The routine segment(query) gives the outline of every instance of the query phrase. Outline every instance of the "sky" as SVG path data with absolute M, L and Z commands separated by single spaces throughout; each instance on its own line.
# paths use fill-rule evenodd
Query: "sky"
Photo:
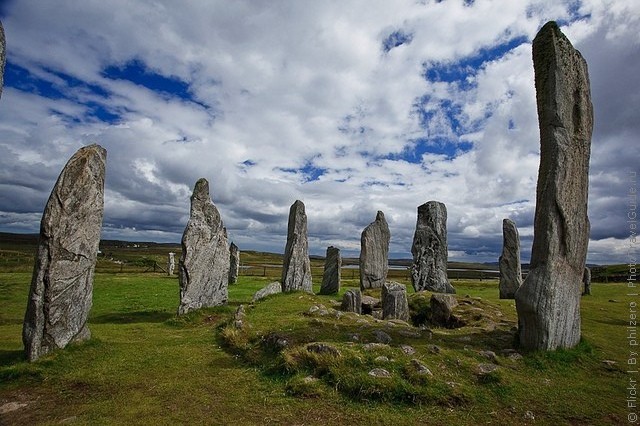
M 361 232 L 382 209 L 391 230 L 390 257 L 409 259 L 418 206 L 432 199 L 447 204 L 449 260 L 496 262 L 502 247 L 502 218 L 512 218 L 520 228 L 522 261 L 530 259 L 540 147 L 530 42 L 544 23 L 554 19 L 588 62 L 595 116 L 590 172 L 589 211 L 591 226 L 588 263 L 626 263 L 629 250 L 628 196 L 631 173 L 639 171 L 640 107 L 640 3 L 635 0 L 536 1 L 489 0 L 191 1 L 6 1 L 0 7 L 0 17 L 6 33 L 7 59 L 0 109 L 0 232 L 38 232 L 41 215 L 53 185 L 67 160 L 82 146 L 97 142 L 108 150 L 102 238 L 136 241 L 179 242 L 189 216 L 189 198 L 198 177 L 208 178 L 212 196 L 232 240 L 243 250 L 284 251 L 289 207 L 298 198 L 306 204 L 310 252 L 321 256 L 330 244 L 340 248 L 344 256 L 358 256 Z

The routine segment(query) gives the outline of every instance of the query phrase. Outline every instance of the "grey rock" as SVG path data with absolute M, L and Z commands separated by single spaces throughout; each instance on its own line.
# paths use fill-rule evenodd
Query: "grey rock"
M 428 345 L 427 348 L 430 352 L 434 354 L 438 354 L 441 352 L 441 348 L 438 346 L 434 344 L 430 344 L 432 345 Z
M 308 251 L 307 224 L 307 217 L 305 211 L 305 207 L 302 201 L 296 200 L 291 206 L 289 214 L 287 239 L 284 256 L 284 262 L 282 274 L 282 291 L 287 292 L 301 290 L 312 293 L 312 282 L 310 262 Z
M 307 344 L 306 349 L 307 351 L 319 354 L 328 355 L 335 357 L 340 357 L 341 355 L 340 351 L 335 347 L 329 344 L 323 343 L 316 342 Z
M 175 271 L 175 253 L 171 252 L 168 253 L 167 268 L 167 272 L 168 276 L 173 276 L 173 275 Z
M 55 349 L 65 347 L 69 343 L 88 339 L 90 335 L 87 318 L 92 305 L 93 282 L 103 216 L 106 149 L 94 144 L 79 149 L 65 165 L 51 193 L 42 216 L 38 246 L 24 321 L 22 336 L 27 360 L 33 361 Z
M 180 302 L 177 315 L 182 315 L 197 309 L 225 304 L 228 299 L 229 261 L 230 257 L 227 236 L 220 214 L 210 198 L 208 181 L 202 177 L 196 182 L 191 199 L 190 217 L 182 237 L 182 252 L 179 264 Z
M 380 368 L 375 368 L 367 373 L 371 376 L 378 378 L 390 378 L 391 374 L 387 370 Z
M 380 299 L 367 295 L 363 295 L 362 298 L 362 313 L 365 314 L 370 314 L 374 311 L 373 310 L 379 307 L 380 307 Z
M 230 258 L 229 265 L 230 263 L 229 276 L 229 284 L 236 284 L 238 279 L 239 274 L 240 260 L 240 252 L 236 244 L 232 242 L 229 249 L 230 253 Z
M 396 282 L 388 282 L 383 285 L 381 293 L 382 295 L 382 301 L 383 319 L 398 319 L 404 321 L 409 321 L 409 310 L 406 290 L 405 286 Z
M 360 289 L 351 289 L 346 291 L 343 297 L 342 305 L 341 309 L 346 312 L 354 312 L 358 314 L 362 314 L 361 305 L 362 295 Z
M 323 274 L 323 279 L 320 290 L 320 294 L 327 295 L 338 293 L 340 289 L 341 271 L 342 261 L 340 251 L 338 248 L 331 246 L 327 248 Z
M 434 376 L 433 375 L 433 374 L 427 366 L 419 360 L 414 358 L 411 362 L 412 367 L 416 370 L 417 374 L 422 375 Z
M 479 352 L 479 355 L 495 363 L 497 362 L 497 356 L 495 352 L 488 350 L 484 350 Z
M 503 221 L 503 248 L 502 253 L 499 259 L 499 268 L 500 272 L 499 291 L 500 299 L 514 299 L 515 293 L 522 283 L 522 276 L 520 256 L 520 245 L 519 234 L 515 222 L 506 218 Z
M 413 263 L 411 267 L 411 274 L 412 284 L 416 292 L 426 290 L 444 293 L 455 293 L 455 289 L 450 283 L 447 276 L 448 247 L 447 242 L 447 210 L 445 204 L 435 201 L 430 201 L 418 207 L 417 223 L 412 246 Z
M 240 329 L 244 328 L 244 324 L 246 317 L 246 315 L 244 305 L 239 305 L 234 314 L 233 323 L 233 324 L 235 328 Z
M 591 295 L 591 272 L 590 268 L 586 267 L 585 267 L 583 275 L 583 295 Z
M 388 344 L 372 342 L 373 343 L 368 343 L 363 345 L 363 350 L 368 351 L 366 352 L 381 350 L 390 348 Z
M 361 235 L 361 250 L 359 259 L 360 279 L 360 288 L 364 290 L 370 288 L 380 288 L 386 281 L 388 270 L 388 257 L 390 236 L 390 232 L 383 211 L 378 211 L 375 220 L 364 229 Z
M 490 374 L 498 370 L 499 367 L 497 365 L 493 364 L 485 363 L 483 363 L 476 366 L 476 374 L 479 376 L 485 376 Z
M 416 349 L 409 345 L 400 345 L 400 348 L 405 355 L 412 355 L 416 353 Z
M 587 215 L 588 175 L 593 123 L 593 109 L 586 61 L 559 29 L 555 22 L 548 22 L 539 32 L 533 42 L 533 56 L 541 145 L 533 242 L 529 273 L 515 296 L 519 325 L 518 335 L 521 347 L 527 350 L 550 350 L 573 347 L 579 343 L 581 332 L 580 299 L 590 228 Z
M 455 296 L 448 294 L 433 294 L 430 300 L 431 316 L 431 322 L 435 324 L 447 327 L 452 323 L 455 318 L 453 314 L 453 308 L 458 304 Z
M 376 340 L 380 343 L 387 344 L 391 343 L 392 340 L 391 336 L 382 330 L 375 330 L 372 332 Z
M 252 303 L 262 299 L 267 298 L 266 297 L 274 294 L 278 294 L 282 292 L 282 287 L 280 283 L 276 281 L 271 283 L 259 290 L 254 294 L 252 298 Z
M 6 42 L 4 30 L 1 21 L 0 24 L 0 98 L 2 94 L 3 84 L 3 80 L 6 61 Z
M 374 361 L 377 362 L 385 363 L 390 361 L 390 359 L 386 356 L 385 356 L 382 355 L 375 358 Z
M 381 320 L 383 319 L 383 314 L 382 309 L 374 309 L 373 311 L 372 309 L 371 315 L 374 319 Z

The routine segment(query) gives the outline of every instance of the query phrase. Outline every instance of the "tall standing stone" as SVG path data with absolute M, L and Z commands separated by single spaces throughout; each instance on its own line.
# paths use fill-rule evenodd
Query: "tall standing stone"
M 230 246 L 230 265 L 229 280 L 229 284 L 233 284 L 237 283 L 238 278 L 239 274 L 240 260 L 240 252 L 237 246 L 232 242 Z
M 406 289 L 405 285 L 395 282 L 388 282 L 382 285 L 381 296 L 383 319 L 397 319 L 405 321 L 408 321 L 410 316 L 409 311 Z
M 6 61 L 6 43 L 4 30 L 1 21 L 0 24 L 0 98 L 2 94 L 3 84 L 3 79 Z
M 326 295 L 338 293 L 340 289 L 341 271 L 342 260 L 341 259 L 340 249 L 332 246 L 327 248 L 324 267 L 323 278 L 320 290 L 320 294 Z
M 588 176 L 593 118 L 587 63 L 554 22 L 549 22 L 542 28 L 533 41 L 533 57 L 541 144 L 532 253 L 529 273 L 515 296 L 519 322 L 519 340 L 522 348 L 534 350 L 550 350 L 573 347 L 579 342 L 581 333 L 580 316 L 580 297 L 590 229 L 587 213 Z
M 519 234 L 515 222 L 506 218 L 503 221 L 503 248 L 502 253 L 499 259 L 499 266 L 500 274 L 499 289 L 500 299 L 514 299 L 516 291 L 522 283 L 522 277 L 520 255 L 520 245 Z
M 454 287 L 450 284 L 447 274 L 448 249 L 447 240 L 447 210 L 445 204 L 435 201 L 430 201 L 418 207 L 417 223 L 412 246 L 413 263 L 411 269 L 412 283 L 415 291 L 426 290 L 443 293 L 455 293 Z
M 173 252 L 169 252 L 168 254 L 167 267 L 167 272 L 168 276 L 173 276 L 175 269 L 175 253 Z
M 190 218 L 183 234 L 182 241 L 182 252 L 179 264 L 180 302 L 177 315 L 183 315 L 190 311 L 205 307 L 210 307 L 225 304 L 228 298 L 229 262 L 230 258 L 226 230 L 218 210 L 213 203 L 209 194 L 209 184 L 206 179 L 202 178 L 196 182 L 191 200 Z
M 80 149 L 70 159 L 60 174 L 47 203 L 41 221 L 40 234 L 34 269 L 23 327 L 23 340 L 27 360 L 33 361 L 57 348 L 63 348 L 69 343 L 88 339 L 91 335 L 86 322 L 92 305 L 92 289 L 104 209 L 104 189 L 106 150 L 95 144 Z
M 307 217 L 305 211 L 305 207 L 302 201 L 296 200 L 292 205 L 289 212 L 287 242 L 285 247 L 284 260 L 282 275 L 282 291 L 285 292 L 301 290 L 308 292 L 312 292 L 312 280 L 310 262 L 308 251 L 307 226 Z
M 591 272 L 590 268 L 586 267 L 585 267 L 583 275 L 583 291 L 582 295 L 591 295 Z
M 390 237 L 390 232 L 383 211 L 378 211 L 375 220 L 364 229 L 361 235 L 361 250 L 359 259 L 360 279 L 360 288 L 364 290 L 370 288 L 381 288 L 386 281 L 388 270 L 388 257 Z

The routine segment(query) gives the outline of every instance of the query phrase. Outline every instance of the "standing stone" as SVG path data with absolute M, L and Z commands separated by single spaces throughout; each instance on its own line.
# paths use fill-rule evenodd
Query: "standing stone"
M 320 291 L 320 294 L 325 295 L 338 293 L 340 289 L 341 269 L 342 262 L 339 248 L 331 246 L 327 248 L 323 275 L 323 279 Z
M 537 350 L 550 350 L 573 347 L 580 341 L 580 297 L 590 229 L 587 213 L 588 175 L 593 119 L 587 63 L 554 22 L 548 22 L 539 32 L 533 42 L 533 56 L 541 146 L 536 202 L 533 244 L 529 274 L 515 296 L 519 322 L 519 342 L 524 349 Z
M 239 273 L 240 259 L 240 252 L 237 246 L 232 242 L 230 246 L 230 265 L 229 280 L 229 284 L 233 284 L 237 283 Z
M 173 276 L 175 269 L 175 253 L 173 252 L 169 252 L 168 255 L 167 272 L 168 276 Z
M 182 315 L 197 309 L 225 304 L 228 299 L 229 263 L 230 257 L 226 232 L 220 214 L 211 200 L 209 193 L 209 184 L 206 179 L 202 178 L 196 182 L 191 200 L 190 218 L 183 234 L 182 241 L 182 253 L 179 264 L 180 300 L 178 315 Z
M 382 287 L 381 295 L 382 305 L 383 319 L 397 319 L 405 321 L 409 321 L 409 310 L 406 290 L 405 286 L 396 282 L 387 282 Z
M 88 339 L 91 335 L 86 322 L 92 305 L 92 289 L 104 209 L 104 188 L 106 149 L 94 144 L 82 148 L 73 155 L 60 174 L 47 203 L 41 221 L 40 234 L 34 269 L 23 327 L 23 340 L 27 360 L 33 361 L 57 348 L 64 348 L 67 344 Z
M 390 232 L 383 211 L 378 211 L 375 220 L 364 229 L 361 235 L 361 250 L 359 259 L 360 279 L 360 288 L 364 290 L 370 288 L 380 288 L 386 281 L 388 270 L 388 257 L 390 236 Z
M 418 207 L 417 223 L 412 246 L 413 262 L 411 269 L 412 283 L 415 291 L 426 290 L 443 293 L 455 293 L 455 289 L 450 283 L 447 276 L 447 267 L 448 253 L 446 224 L 447 220 L 447 210 L 445 204 L 435 201 L 430 201 Z
M 582 295 L 591 295 L 591 272 L 590 268 L 586 267 L 585 267 L 583 275 L 583 291 Z
M 345 292 L 342 303 L 341 309 L 346 312 L 354 312 L 358 314 L 362 314 L 362 295 L 360 289 L 350 289 Z
M 432 294 L 430 301 L 431 317 L 431 323 L 447 327 L 455 323 L 457 319 L 453 313 L 453 308 L 458 305 L 457 299 L 452 294 Z
M 0 98 L 2 94 L 3 84 L 3 79 L 6 61 L 6 43 L 4 30 L 1 21 L 0 24 Z
M 499 289 L 500 299 L 514 299 L 516 291 L 522 283 L 522 277 L 520 257 L 520 243 L 518 231 L 515 222 L 506 218 L 503 221 L 503 247 L 502 254 L 499 259 L 499 266 L 500 274 Z
M 282 291 L 287 292 L 301 290 L 308 292 L 312 292 L 312 280 L 310 262 L 308 251 L 307 226 L 307 217 L 305 211 L 305 207 L 302 201 L 296 200 L 292 205 L 289 212 L 287 242 L 285 248 L 283 269 L 282 276 Z

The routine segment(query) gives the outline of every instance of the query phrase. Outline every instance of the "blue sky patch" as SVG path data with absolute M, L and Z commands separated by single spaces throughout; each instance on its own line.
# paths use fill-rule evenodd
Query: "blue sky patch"
M 387 53 L 394 48 L 400 46 L 404 44 L 410 44 L 413 39 L 413 34 L 405 32 L 401 30 L 398 30 L 391 33 L 388 37 L 383 40 L 382 46 L 383 52 Z
M 189 91 L 189 84 L 175 77 L 167 77 L 151 70 L 141 60 L 134 60 L 126 63 L 124 66 L 109 66 L 103 70 L 102 75 L 107 78 L 115 80 L 126 80 L 158 93 L 163 93 L 172 97 L 178 97 L 183 100 L 194 101 L 193 97 Z

